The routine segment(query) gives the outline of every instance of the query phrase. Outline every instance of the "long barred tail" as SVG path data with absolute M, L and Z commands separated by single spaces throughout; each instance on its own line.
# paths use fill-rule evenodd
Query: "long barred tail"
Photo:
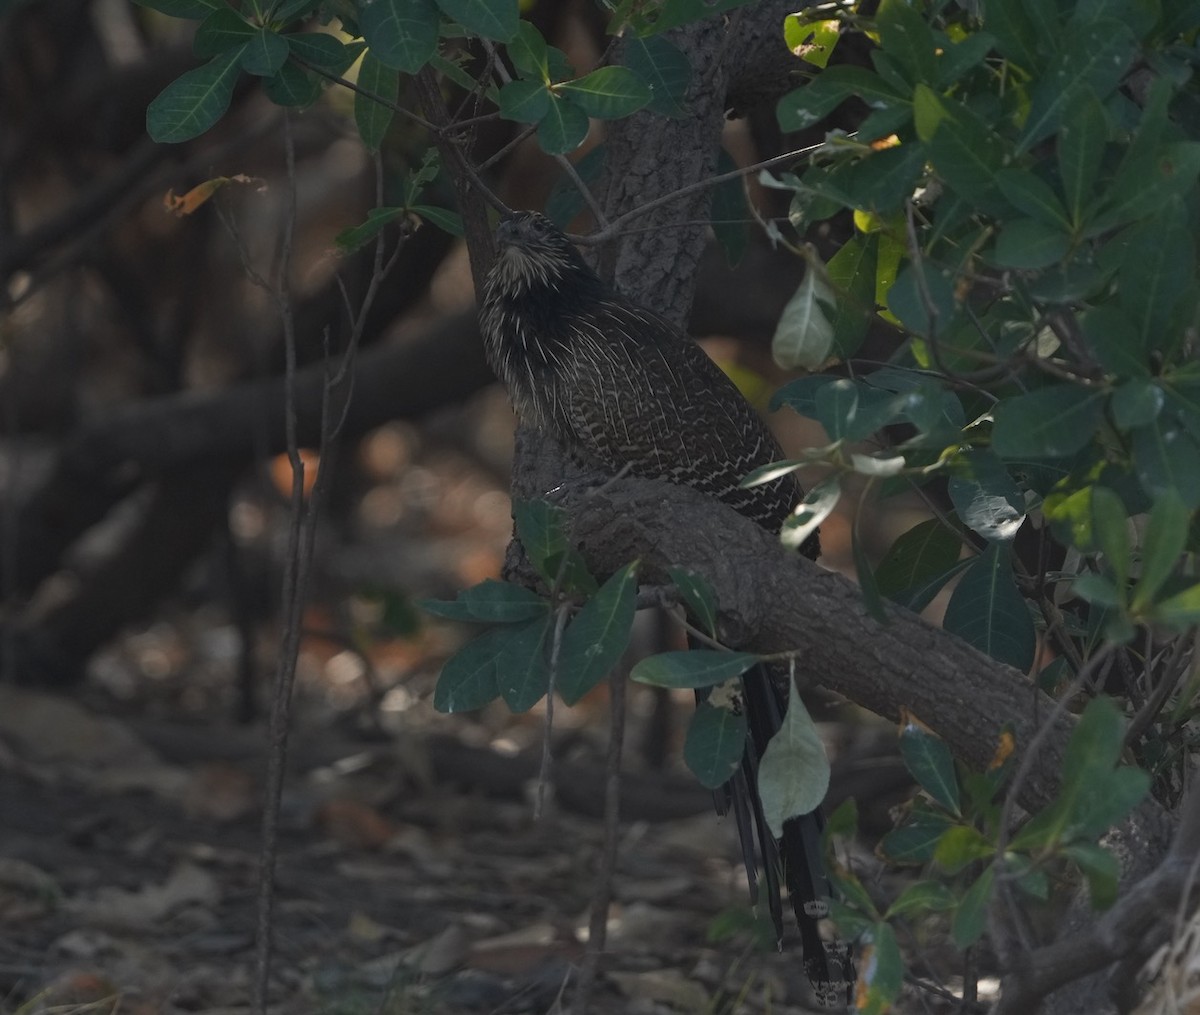
M 749 732 L 740 769 L 716 795 L 718 813 L 732 812 L 737 826 L 753 903 L 759 900 L 758 874 L 761 869 L 762 888 L 780 943 L 783 936 L 783 911 L 780 886 L 785 885 L 801 938 L 805 971 L 819 1002 L 828 1008 L 847 1005 L 854 978 L 848 946 L 822 940 L 818 922 L 828 915 L 832 889 L 823 863 L 821 838 L 824 820 L 819 809 L 784 822 L 782 838 L 776 839 L 767 825 L 757 787 L 758 762 L 772 736 L 781 728 L 787 697 L 765 666 L 757 666 L 743 677 L 743 701 Z

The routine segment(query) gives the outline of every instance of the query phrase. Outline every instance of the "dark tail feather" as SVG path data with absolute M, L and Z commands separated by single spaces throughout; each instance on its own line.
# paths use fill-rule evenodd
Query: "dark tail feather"
M 765 666 L 757 666 L 743 677 L 743 702 L 749 730 L 742 766 L 721 792 L 735 815 L 753 901 L 757 902 L 756 852 L 761 855 L 763 885 L 778 937 L 782 942 L 783 926 L 780 880 L 786 887 L 802 941 L 805 970 L 818 1000 L 828 1008 L 846 1005 L 854 977 L 847 945 L 822 941 L 818 922 L 828 914 L 832 889 L 823 863 L 821 837 L 824 821 L 820 809 L 785 821 L 781 839 L 776 839 L 767 825 L 757 787 L 758 763 L 769 740 L 780 729 L 788 698 Z M 726 812 L 718 800 L 718 812 Z

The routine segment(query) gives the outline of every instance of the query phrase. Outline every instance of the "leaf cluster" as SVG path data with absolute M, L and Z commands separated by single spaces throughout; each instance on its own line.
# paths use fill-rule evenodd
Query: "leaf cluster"
M 1061 786 L 1055 800 L 1011 832 L 1002 826 L 1004 792 L 1011 792 L 1014 744 L 1010 733 L 1003 734 L 992 765 L 986 772 L 973 772 L 954 762 L 944 742 L 911 716 L 899 730 L 899 752 L 921 791 L 879 846 L 878 853 L 888 864 L 921 867 L 924 875 L 883 907 L 852 871 L 836 866 L 834 876 L 840 897 L 832 912 L 839 928 L 868 942 L 860 984 L 860 1010 L 885 1011 L 897 998 L 905 968 L 895 939 L 899 922 L 943 920 L 953 946 L 962 951 L 979 942 L 986 930 L 989 910 L 999 892 L 1016 893 L 1027 908 L 1051 904 L 1055 891 L 1085 880 L 1094 909 L 1108 908 L 1117 898 L 1118 865 L 1114 856 L 1097 841 L 1103 833 L 1127 816 L 1145 797 L 1151 783 L 1146 771 L 1119 763 L 1124 728 L 1121 712 L 1110 698 L 1100 697 L 1089 702 L 1068 744 Z M 852 799 L 830 817 L 826 838 L 854 835 L 858 819 Z
M 565 511 L 542 500 L 515 505 L 516 530 L 530 563 L 549 589 L 546 596 L 512 583 L 489 580 L 461 592 L 454 602 L 425 601 L 425 611 L 447 619 L 487 625 L 487 630 L 446 661 L 435 690 L 434 705 L 440 712 L 476 711 L 500 697 L 513 712 L 526 711 L 554 690 L 568 706 L 575 704 L 613 670 L 629 646 L 637 600 L 636 561 L 598 584 L 569 540 Z M 742 763 L 747 735 L 742 680 L 768 680 L 759 655 L 716 648 L 661 653 L 638 661 L 631 669 L 631 679 L 650 686 L 696 691 L 698 702 L 684 744 L 684 761 L 704 786 L 715 789 L 725 784 Z M 783 726 L 768 744 L 758 767 L 758 786 L 768 820 L 777 833 L 785 820 L 817 808 L 828 789 L 829 767 L 819 735 L 792 682 Z M 669 577 L 694 626 L 711 640 L 716 638 L 719 605 L 710 586 L 698 575 L 673 567 Z
M 835 507 L 851 472 L 884 494 L 944 482 L 954 509 L 901 535 L 874 570 L 856 542 L 855 555 L 866 600 L 880 616 L 884 598 L 918 610 L 955 577 L 944 627 L 995 658 L 1027 671 L 1047 638 L 1076 670 L 1103 640 L 1129 642 L 1140 628 L 1171 637 L 1200 620 L 1193 523 L 1200 496 L 1200 374 L 1195 361 L 1200 295 L 1195 239 L 1200 230 L 1199 3 L 1043 3 L 1038 0 L 994 0 L 979 6 L 883 0 L 870 18 L 853 4 L 837 7 L 838 34 L 831 34 L 828 11 L 793 16 L 789 33 L 824 38 L 826 69 L 780 100 L 776 114 L 783 130 L 807 129 L 853 99 L 867 108 L 855 134 L 831 133 L 801 169 L 763 182 L 791 193 L 789 222 L 799 236 L 839 214 L 853 220 L 853 234 L 826 262 L 799 243 L 805 276 L 779 322 L 774 351 L 783 365 L 817 370 L 839 364 L 848 378 L 819 373 L 788 384 L 773 400 L 823 423 L 830 444 L 747 478 L 752 483 L 819 460 L 835 469 L 787 524 L 785 540 L 805 534 Z M 1018 533 L 1032 530 L 1061 547 L 1073 566 L 1042 576 L 1025 569 L 1013 549 Z M 837 38 L 858 33 L 868 45 L 869 66 L 836 62 Z M 884 365 L 854 361 L 868 333 L 893 351 Z

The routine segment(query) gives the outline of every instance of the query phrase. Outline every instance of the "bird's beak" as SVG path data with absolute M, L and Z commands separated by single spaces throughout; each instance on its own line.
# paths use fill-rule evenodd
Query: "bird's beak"
M 512 217 L 506 217 L 500 221 L 495 234 L 497 243 L 501 247 L 510 245 L 517 241 L 518 237 L 518 229 L 516 220 Z

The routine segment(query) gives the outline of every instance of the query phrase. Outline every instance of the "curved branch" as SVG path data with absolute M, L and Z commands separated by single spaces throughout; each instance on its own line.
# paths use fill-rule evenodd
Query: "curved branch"
M 1002 980 L 1002 998 L 993 1010 L 993 1015 L 1010 1015 L 1035 1009 L 1038 1003 L 1056 989 L 1136 953 L 1143 953 L 1147 939 L 1166 932 L 1170 925 L 1163 916 L 1179 909 L 1188 918 L 1197 904 L 1197 863 L 1200 856 L 1200 787 L 1193 786 L 1181 809 L 1182 819 L 1167 857 L 1154 871 L 1135 884 L 1107 911 L 1082 932 L 1065 936 L 1051 945 L 1016 958 L 1016 967 Z
M 592 491 L 575 488 L 559 500 L 569 509 L 576 541 L 596 574 L 609 574 L 632 559 L 641 559 L 643 580 L 667 582 L 666 567 L 681 566 L 704 576 L 719 597 L 722 637 L 725 643 L 762 652 L 799 651 L 797 669 L 809 682 L 818 683 L 883 716 L 898 720 L 902 708 L 912 712 L 944 739 L 957 757 L 980 769 L 991 761 L 1006 723 L 1013 723 L 1018 745 L 1027 745 L 1053 710 L 1053 701 L 1035 689 L 1021 672 L 981 654 L 961 640 L 896 606 L 887 607 L 888 624 L 877 623 L 864 609 L 858 587 L 848 579 L 784 550 L 773 536 L 733 510 L 693 490 L 658 481 L 625 478 Z M 1075 723 L 1070 715 L 1055 717 L 1031 776 L 1020 789 L 1020 804 L 1030 810 L 1046 805 L 1056 793 L 1066 744 Z M 553 472 L 538 472 L 539 460 L 533 460 L 525 497 L 555 487 Z M 554 469 L 550 455 L 545 469 Z

